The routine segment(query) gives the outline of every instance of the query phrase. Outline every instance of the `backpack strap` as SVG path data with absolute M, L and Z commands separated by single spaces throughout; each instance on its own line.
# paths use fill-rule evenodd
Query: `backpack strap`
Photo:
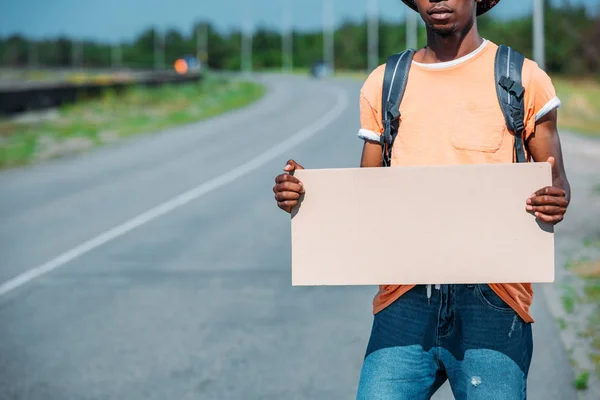
M 400 104 L 405 91 L 410 67 L 415 52 L 412 48 L 389 57 L 386 63 L 382 93 L 382 106 L 381 111 L 384 130 L 380 138 L 380 142 L 382 146 L 382 157 L 384 166 L 390 166 L 391 162 L 392 147 L 398 132 L 400 116 Z
M 507 46 L 500 45 L 497 52 L 495 60 L 495 77 L 497 94 L 500 105 L 505 118 L 507 127 L 514 135 L 514 148 L 517 162 L 526 162 L 523 139 L 524 125 L 524 88 L 522 84 L 521 74 L 524 61 L 524 56 L 520 53 Z

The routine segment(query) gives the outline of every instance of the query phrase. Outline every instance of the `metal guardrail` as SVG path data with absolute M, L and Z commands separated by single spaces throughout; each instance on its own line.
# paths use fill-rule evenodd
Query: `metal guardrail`
M 132 79 L 121 79 L 116 78 L 112 81 L 75 83 L 71 82 L 25 82 L 7 87 L 0 87 L 0 115 L 11 115 L 28 111 L 40 110 L 57 107 L 64 104 L 73 103 L 83 100 L 97 97 L 110 90 L 119 93 L 128 88 L 136 86 L 147 87 L 156 87 L 166 84 L 181 84 L 200 81 L 204 75 L 197 73 L 180 75 L 174 72 L 148 72 L 150 73 L 139 74 Z

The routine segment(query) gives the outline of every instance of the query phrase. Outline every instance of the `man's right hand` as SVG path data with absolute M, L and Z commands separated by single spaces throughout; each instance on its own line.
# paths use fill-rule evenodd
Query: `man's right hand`
M 290 213 L 293 208 L 298 204 L 298 200 L 304 192 L 304 188 L 301 182 L 297 178 L 293 176 L 293 171 L 305 168 L 293 160 L 289 160 L 284 168 L 284 173 L 279 175 L 275 179 L 275 185 L 273 188 L 278 207 L 287 212 Z

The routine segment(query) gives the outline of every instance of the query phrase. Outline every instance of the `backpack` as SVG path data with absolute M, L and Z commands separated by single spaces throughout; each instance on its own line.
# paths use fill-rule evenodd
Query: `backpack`
M 496 90 L 500 106 L 504 115 L 507 127 L 515 136 L 514 147 L 516 162 L 526 162 L 522 135 L 524 128 L 524 104 L 523 100 L 524 90 L 521 80 L 521 75 L 524 58 L 522 54 L 507 46 L 500 45 L 495 58 L 495 72 Z M 400 53 L 390 56 L 386 63 L 383 85 L 382 102 L 382 120 L 384 131 L 379 139 L 382 146 L 382 157 L 384 166 L 391 166 L 392 147 L 398 132 L 400 120 L 400 106 L 406 87 L 409 71 L 415 50 L 408 49 Z

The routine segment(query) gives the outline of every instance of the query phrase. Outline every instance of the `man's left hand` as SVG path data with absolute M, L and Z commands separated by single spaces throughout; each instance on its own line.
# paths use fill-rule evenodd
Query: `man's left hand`
M 555 186 L 548 186 L 537 191 L 526 201 L 527 205 L 526 207 L 527 211 L 532 212 L 540 220 L 547 223 L 556 224 L 563 220 L 570 200 L 567 197 L 567 192 L 562 188 Z M 554 157 L 549 157 L 548 161 L 554 168 Z

